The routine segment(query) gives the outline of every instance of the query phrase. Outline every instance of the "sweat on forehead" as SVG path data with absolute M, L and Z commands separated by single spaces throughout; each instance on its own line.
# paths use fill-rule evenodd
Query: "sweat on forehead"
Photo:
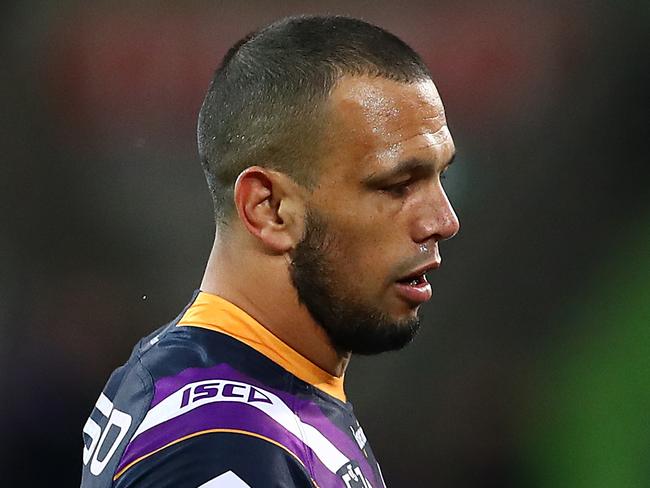
M 425 80 L 412 83 L 406 83 L 374 77 L 352 77 L 348 76 L 342 78 L 337 84 L 330 97 L 327 105 L 333 115 L 336 111 L 354 114 L 365 123 L 373 124 L 375 130 L 380 130 L 383 125 L 388 129 L 399 130 L 400 116 L 404 115 L 405 110 L 415 115 L 438 123 L 436 131 L 446 124 L 444 108 L 440 97 L 434 83 L 430 80 Z
M 443 105 L 433 82 L 429 80 L 411 83 L 406 83 L 374 77 L 344 77 L 337 86 L 328 102 L 324 115 L 328 121 L 325 132 L 325 160 L 328 153 L 338 153 L 336 159 L 345 159 L 359 163 L 380 161 L 393 162 L 410 156 L 406 154 L 415 151 L 417 156 L 426 159 L 448 160 L 455 150 L 447 126 Z M 347 154 L 341 154 L 344 147 Z

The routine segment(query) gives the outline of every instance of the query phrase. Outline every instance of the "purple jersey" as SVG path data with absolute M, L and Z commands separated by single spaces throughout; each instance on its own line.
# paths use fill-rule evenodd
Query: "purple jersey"
M 199 291 L 178 318 L 139 342 L 128 362 L 113 373 L 84 427 L 82 488 L 162 487 L 193 488 L 346 487 L 381 488 L 385 486 L 377 463 L 343 390 L 343 379 L 332 376 L 289 347 L 243 311 L 220 297 Z

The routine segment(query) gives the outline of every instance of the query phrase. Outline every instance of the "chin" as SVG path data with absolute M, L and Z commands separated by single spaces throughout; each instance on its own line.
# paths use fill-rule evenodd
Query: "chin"
M 400 300 L 393 311 L 386 311 L 387 316 L 391 317 L 394 321 L 399 322 L 411 320 L 415 319 L 419 317 L 420 307 L 421 304 L 410 304 L 401 300 Z

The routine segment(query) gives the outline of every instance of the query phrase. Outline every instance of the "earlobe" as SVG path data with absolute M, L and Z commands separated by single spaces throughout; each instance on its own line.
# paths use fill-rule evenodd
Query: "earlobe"
M 270 251 L 274 253 L 287 253 L 295 244 L 292 229 L 294 219 L 291 210 L 291 197 L 279 174 L 261 167 L 254 166 L 246 169 L 239 176 L 235 184 L 234 194 L 236 207 L 239 218 L 250 234 L 254 236 Z

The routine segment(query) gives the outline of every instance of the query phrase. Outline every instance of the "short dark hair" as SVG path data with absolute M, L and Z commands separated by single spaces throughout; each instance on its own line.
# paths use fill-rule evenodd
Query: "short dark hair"
M 360 20 L 343 16 L 300 16 L 282 19 L 243 38 L 228 51 L 213 78 L 199 114 L 197 132 L 199 153 L 214 203 L 215 217 L 218 224 L 226 221 L 234 207 L 233 192 L 236 178 L 245 168 L 256 164 L 286 173 L 308 188 L 316 179 L 322 118 L 318 113 L 339 79 L 344 75 L 375 76 L 407 83 L 431 79 L 429 71 L 417 53 L 396 36 L 379 27 Z

